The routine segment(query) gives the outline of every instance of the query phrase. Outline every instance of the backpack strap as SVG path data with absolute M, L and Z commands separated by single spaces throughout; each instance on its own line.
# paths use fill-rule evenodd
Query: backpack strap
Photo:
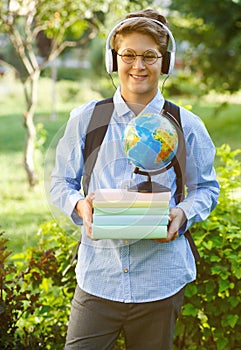
M 186 159 L 186 152 L 185 141 L 183 136 L 183 132 L 181 123 L 180 112 L 180 108 L 176 105 L 169 101 L 165 100 L 163 111 L 166 115 L 174 117 L 178 126 L 177 128 L 179 140 L 178 150 L 174 160 L 174 168 L 176 175 L 176 190 L 174 196 L 176 204 L 180 203 L 184 198 L 185 177 Z M 200 261 L 200 256 L 194 241 L 189 230 L 187 230 L 184 234 L 188 241 L 190 245 L 193 254 L 196 261 Z
M 165 100 L 163 109 L 163 113 L 176 124 L 176 129 L 178 133 L 178 149 L 173 161 L 173 164 L 176 176 L 176 190 L 174 194 L 175 202 L 177 204 L 184 199 L 185 174 L 186 162 L 186 152 L 185 141 L 183 135 L 182 124 L 181 126 L 180 110 L 179 106 L 167 100 Z
M 85 147 L 83 151 L 83 156 L 84 160 L 85 170 L 82 180 L 83 189 L 85 196 L 87 196 L 90 179 L 94 166 L 96 162 L 99 150 L 102 143 L 108 127 L 114 108 L 113 97 L 97 102 L 93 111 L 89 125 L 87 130 L 85 142 Z
M 114 108 L 113 97 L 96 102 L 95 106 L 87 129 L 85 141 L 85 146 L 83 150 L 84 166 L 84 173 L 82 177 L 82 185 L 85 197 L 88 193 L 88 190 L 91 174 L 95 165 L 100 147 L 102 143 L 108 127 Z M 71 260 L 71 264 L 74 262 L 77 256 L 80 244 L 81 244 L 81 235 L 78 242 Z

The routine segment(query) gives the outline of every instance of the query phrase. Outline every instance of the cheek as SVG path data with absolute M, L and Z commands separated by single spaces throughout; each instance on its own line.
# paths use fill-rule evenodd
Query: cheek
M 119 56 L 117 56 L 117 68 L 118 70 L 121 69 L 122 65 L 121 64 L 122 62 Z
M 122 61 L 120 57 L 118 57 L 117 62 L 117 69 L 119 74 L 120 72 L 120 74 L 128 71 L 130 67 Z
M 162 75 L 161 68 L 162 70 L 162 64 L 160 64 L 156 67 L 155 72 L 155 74 L 158 76 Z

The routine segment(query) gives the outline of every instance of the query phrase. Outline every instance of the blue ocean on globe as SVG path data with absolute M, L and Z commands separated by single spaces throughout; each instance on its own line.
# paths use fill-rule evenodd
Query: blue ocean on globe
M 167 166 L 172 160 L 177 152 L 178 144 L 178 135 L 175 127 L 164 115 L 154 114 L 145 114 L 136 117 L 129 122 L 125 130 L 123 137 L 123 144 L 124 150 L 129 161 L 141 169 L 153 171 L 161 169 Z

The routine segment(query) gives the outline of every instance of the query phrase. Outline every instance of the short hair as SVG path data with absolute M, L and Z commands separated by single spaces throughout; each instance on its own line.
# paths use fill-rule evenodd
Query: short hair
M 124 19 L 135 17 L 139 17 L 138 19 L 124 23 L 117 29 L 112 38 L 112 46 L 116 52 L 119 49 L 121 36 L 125 36 L 134 32 L 143 34 L 151 36 L 158 46 L 160 51 L 164 55 L 168 48 L 169 36 L 166 30 L 162 28 L 162 26 L 154 22 L 147 21 L 142 17 L 147 18 L 154 19 L 160 22 L 166 26 L 169 27 L 168 23 L 165 17 L 160 14 L 156 11 L 151 9 L 144 10 L 130 13 Z

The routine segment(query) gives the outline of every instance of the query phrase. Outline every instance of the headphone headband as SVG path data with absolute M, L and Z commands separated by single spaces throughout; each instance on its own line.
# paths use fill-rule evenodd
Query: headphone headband
M 109 34 L 107 38 L 106 45 L 106 67 L 107 73 L 111 73 L 117 70 L 117 66 L 116 57 L 113 56 L 113 51 L 111 47 L 111 40 L 117 29 L 122 25 L 129 22 L 141 19 L 143 19 L 150 22 L 153 22 L 161 26 L 167 33 L 171 41 L 171 50 L 166 52 L 168 57 L 164 57 L 164 59 L 168 60 L 168 62 L 164 62 L 164 66 L 162 70 L 163 74 L 171 74 L 174 67 L 175 59 L 176 45 L 175 40 L 169 28 L 161 22 L 155 19 L 150 18 L 146 17 L 131 17 L 121 21 L 115 25 Z

